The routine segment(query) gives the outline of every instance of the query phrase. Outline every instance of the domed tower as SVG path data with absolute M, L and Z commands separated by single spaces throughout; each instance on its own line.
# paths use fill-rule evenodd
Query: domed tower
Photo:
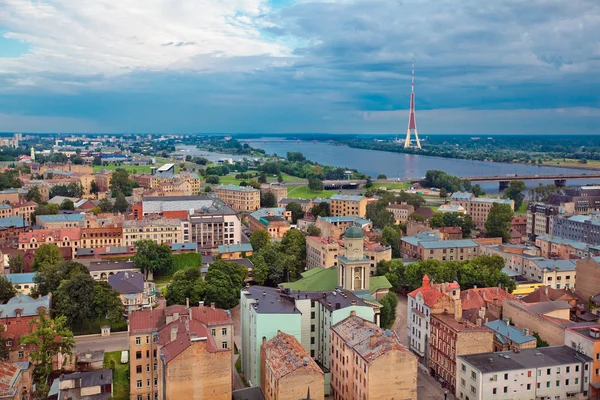
M 370 260 L 364 257 L 364 236 L 362 230 L 357 227 L 353 226 L 348 228 L 344 236 L 344 243 L 345 251 L 344 256 L 338 257 L 339 264 L 338 279 L 338 285 L 347 290 L 369 290 L 370 264 Z

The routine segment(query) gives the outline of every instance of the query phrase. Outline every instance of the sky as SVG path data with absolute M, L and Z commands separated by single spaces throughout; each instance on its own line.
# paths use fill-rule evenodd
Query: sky
M 411 85 L 411 62 L 415 59 L 416 118 L 420 134 L 600 134 L 600 0 L 413 0 L 391 1 L 367 0 L 75 0 L 1 0 L 0 5 L 0 131 L 43 132 L 290 133 L 406 133 Z

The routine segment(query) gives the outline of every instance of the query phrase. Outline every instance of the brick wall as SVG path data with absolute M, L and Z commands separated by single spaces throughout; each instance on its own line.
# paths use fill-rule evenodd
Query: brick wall
M 564 344 L 565 329 L 561 326 L 543 317 L 526 311 L 513 301 L 509 301 L 505 300 L 503 303 L 503 317 L 511 320 L 515 327 L 519 329 L 528 328 L 532 334 L 536 331 L 542 339 L 548 342 L 550 346 L 556 346 Z
M 590 258 L 585 258 L 578 261 L 576 265 L 576 276 L 577 277 L 575 288 L 575 292 L 587 302 L 589 298 L 594 296 L 600 292 L 600 266 L 597 262 Z

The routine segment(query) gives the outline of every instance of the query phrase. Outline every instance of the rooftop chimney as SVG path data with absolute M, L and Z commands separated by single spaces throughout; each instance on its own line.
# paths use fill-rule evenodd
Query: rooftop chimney
M 377 335 L 373 334 L 370 338 L 370 346 L 371 348 L 375 347 L 375 346 L 377 339 Z
M 186 308 L 188 309 L 190 308 L 189 303 L 189 299 L 190 298 L 186 297 Z
M 356 311 L 352 310 L 350 313 L 351 318 L 352 317 L 356 316 Z M 355 303 L 357 302 L 353 301 L 351 302 Z
M 213 309 L 215 309 L 215 302 L 211 302 L 210 307 Z
M 171 327 L 170 337 L 170 341 L 172 342 L 176 340 L 178 332 L 178 327 L 176 325 Z

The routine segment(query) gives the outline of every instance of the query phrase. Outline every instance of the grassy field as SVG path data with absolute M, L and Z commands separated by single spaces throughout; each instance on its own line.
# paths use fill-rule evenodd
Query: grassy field
M 384 183 L 375 183 L 372 185 L 376 188 L 385 188 L 388 190 L 404 190 L 409 188 L 410 186 L 411 185 L 407 183 L 393 182 L 386 183 L 388 182 Z
M 121 358 L 121 351 L 116 351 L 114 352 L 106 352 L 104 356 L 104 368 L 109 368 L 113 370 L 113 399 L 118 400 L 128 400 L 129 398 L 130 387 L 129 378 L 129 364 L 121 364 L 120 360 Z
M 288 198 L 311 199 L 315 197 L 329 198 L 338 192 L 334 191 L 330 191 L 324 190 L 319 192 L 315 192 L 309 189 L 307 185 L 301 185 L 303 186 L 298 186 L 288 191 Z
M 202 261 L 202 255 L 198 253 L 184 253 L 182 254 L 173 254 L 174 265 L 172 271 L 168 274 L 164 276 L 158 276 L 154 277 L 154 282 L 157 289 L 162 291 L 171 281 L 175 272 L 179 270 L 184 269 L 190 267 L 197 267 L 201 265 Z
M 528 202 L 523 202 L 519 208 L 517 210 L 516 208 L 514 214 L 527 214 L 527 210 Z
M 94 173 L 96 173 L 103 169 L 110 170 L 115 170 L 118 168 L 122 168 L 129 172 L 130 174 L 135 173 L 150 173 L 152 165 L 143 165 L 137 166 L 131 165 L 127 166 L 111 165 L 104 165 L 102 166 L 94 165 L 93 168 Z
M 559 158 L 561 159 L 544 160 L 542 165 L 547 166 L 553 166 L 570 167 L 581 168 L 600 169 L 600 161 L 596 160 L 588 160 L 586 164 L 579 163 L 579 160 L 573 159 L 566 159 Z

